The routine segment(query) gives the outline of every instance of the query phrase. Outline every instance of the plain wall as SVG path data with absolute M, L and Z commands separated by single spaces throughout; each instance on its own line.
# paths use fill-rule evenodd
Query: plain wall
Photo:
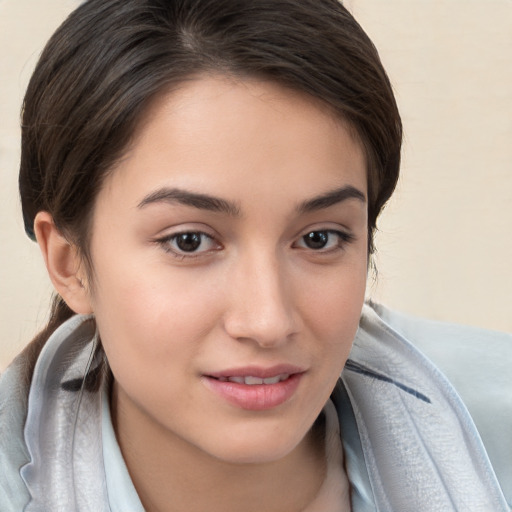
M 418 315 L 508 331 L 512 331 L 511 291 L 512 287 L 512 82 L 512 2 L 508 0 L 429 0 L 352 0 L 345 2 L 376 44 L 394 86 L 405 128 L 402 176 L 397 193 L 381 217 L 377 246 L 378 279 L 369 286 L 368 295 L 390 306 Z M 0 0 L 0 246 L 0 370 L 24 346 L 46 319 L 51 288 L 38 249 L 24 234 L 17 192 L 17 178 L 19 155 L 19 112 L 25 87 L 42 45 L 77 2 L 70 0 Z

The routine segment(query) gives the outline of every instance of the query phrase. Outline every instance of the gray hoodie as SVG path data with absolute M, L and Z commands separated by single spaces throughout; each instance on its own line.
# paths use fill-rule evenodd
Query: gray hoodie
M 509 512 L 512 501 L 512 336 L 471 328 L 414 319 L 375 305 L 367 305 L 347 364 L 331 397 L 338 413 L 354 512 L 430 512 L 434 511 Z M 90 317 L 74 316 L 57 330 L 41 351 L 30 386 L 23 383 L 23 358 L 16 359 L 0 379 L 0 512 L 38 512 L 103 511 L 128 512 L 142 509 L 118 449 L 111 449 L 116 437 L 105 441 L 104 389 L 90 390 L 84 383 L 99 364 L 94 358 L 94 323 Z M 131 496 L 133 508 L 118 510 L 116 495 Z M 123 479 L 106 474 L 119 471 Z

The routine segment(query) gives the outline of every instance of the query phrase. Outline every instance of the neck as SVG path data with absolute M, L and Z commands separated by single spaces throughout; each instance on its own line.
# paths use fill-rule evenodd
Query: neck
M 115 385 L 112 401 L 112 416 L 117 438 L 132 480 L 146 512 L 202 512 L 206 510 L 213 512 L 253 512 L 264 510 L 268 512 L 297 512 L 304 509 L 313 500 L 321 486 L 325 475 L 325 452 L 323 442 L 313 430 L 286 456 L 270 462 L 241 464 L 226 462 L 213 457 L 179 437 L 175 436 L 158 424 L 147 421 L 144 414 L 132 404 L 125 404 Z

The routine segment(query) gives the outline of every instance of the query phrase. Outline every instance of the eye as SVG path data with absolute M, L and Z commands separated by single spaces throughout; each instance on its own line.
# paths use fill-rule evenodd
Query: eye
M 186 257 L 218 249 L 220 247 L 211 236 L 203 232 L 188 231 L 186 232 L 176 233 L 159 240 L 158 243 L 162 245 L 166 251 L 173 253 L 178 256 Z
M 315 251 L 328 251 L 332 249 L 341 248 L 345 243 L 349 243 L 354 237 L 350 234 L 335 230 L 315 230 L 307 233 L 300 238 L 296 245 L 301 248 L 309 249 Z

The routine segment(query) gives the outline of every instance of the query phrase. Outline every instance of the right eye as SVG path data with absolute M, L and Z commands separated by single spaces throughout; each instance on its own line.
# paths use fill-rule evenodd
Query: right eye
M 218 249 L 220 247 L 211 236 L 203 232 L 195 231 L 185 231 L 167 236 L 159 240 L 158 243 L 168 252 L 174 253 L 177 256 L 185 258 L 197 256 L 203 253 Z

